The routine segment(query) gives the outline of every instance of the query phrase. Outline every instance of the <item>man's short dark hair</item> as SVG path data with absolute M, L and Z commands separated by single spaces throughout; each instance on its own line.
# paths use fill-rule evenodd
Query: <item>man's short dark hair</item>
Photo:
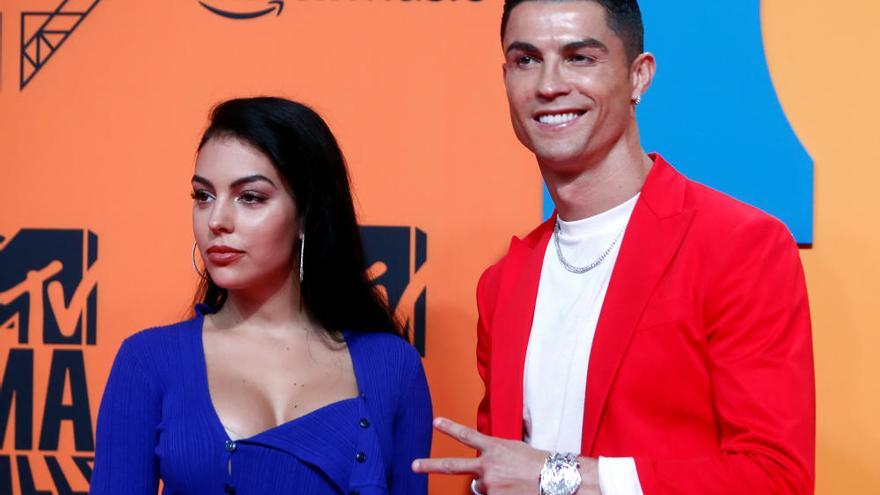
M 528 1 L 591 1 L 603 7 L 606 13 L 608 27 L 622 40 L 629 61 L 633 61 L 636 57 L 644 51 L 644 31 L 640 9 L 637 0 L 505 0 L 501 23 L 501 38 L 503 39 L 511 12 L 517 6 Z

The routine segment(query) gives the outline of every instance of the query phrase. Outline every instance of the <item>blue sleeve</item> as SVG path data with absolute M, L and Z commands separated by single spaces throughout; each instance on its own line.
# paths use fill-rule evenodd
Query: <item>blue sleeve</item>
M 425 373 L 418 354 L 413 350 L 415 366 L 411 374 L 410 382 L 400 399 L 393 427 L 393 443 L 394 449 L 392 469 L 391 495 L 423 495 L 428 493 L 428 475 L 414 473 L 410 467 L 414 459 L 430 457 L 433 414 L 431 400 Z
M 158 436 L 157 427 L 161 417 L 161 395 L 159 390 L 149 379 L 139 362 L 135 347 L 128 339 L 124 342 L 115 359 L 101 403 L 98 416 L 96 438 L 96 453 L 89 494 L 96 495 L 125 493 L 131 495 L 156 495 L 158 488 L 158 468 L 155 452 Z

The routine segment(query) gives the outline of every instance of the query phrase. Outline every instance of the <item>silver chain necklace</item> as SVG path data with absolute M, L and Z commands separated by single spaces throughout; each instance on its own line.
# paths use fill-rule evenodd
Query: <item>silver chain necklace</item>
M 571 273 L 580 274 L 586 273 L 592 270 L 601 264 L 611 252 L 622 236 L 624 231 L 622 229 L 609 246 L 598 258 L 588 265 L 580 267 L 570 264 L 565 258 L 562 252 L 559 240 L 559 234 L 561 229 L 558 218 L 555 223 L 554 232 L 554 241 L 557 254 L 559 260 L 565 269 Z

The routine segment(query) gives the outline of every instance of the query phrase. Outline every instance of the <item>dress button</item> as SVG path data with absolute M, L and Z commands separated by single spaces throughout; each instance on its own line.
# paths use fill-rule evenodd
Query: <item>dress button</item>
M 356 455 L 356 458 L 357 462 L 361 463 L 365 462 L 366 458 L 366 454 L 362 452 L 358 452 Z
M 237 449 L 237 445 L 236 442 L 229 440 L 228 439 L 225 443 L 225 447 L 228 452 L 233 452 Z
M 366 418 L 361 418 L 359 422 L 359 426 L 364 429 L 369 427 L 370 425 L 370 423 L 368 419 Z
M 235 492 L 235 488 L 227 483 L 224 487 L 224 492 L 229 495 L 234 495 L 236 491 Z

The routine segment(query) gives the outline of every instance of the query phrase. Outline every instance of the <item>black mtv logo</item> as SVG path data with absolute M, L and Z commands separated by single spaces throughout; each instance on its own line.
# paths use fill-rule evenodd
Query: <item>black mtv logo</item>
M 16 332 L 18 344 L 28 344 L 35 335 L 45 344 L 96 345 L 97 281 L 93 266 L 97 260 L 97 235 L 85 230 L 48 230 L 22 229 L 9 240 L 0 236 L 0 337 Z
M 426 297 L 427 289 L 424 282 L 419 275 L 419 271 L 427 260 L 427 235 L 420 229 L 412 227 L 376 226 L 363 226 L 361 230 L 367 265 L 372 280 L 386 296 L 390 307 L 405 320 L 408 331 L 412 334 L 413 344 L 421 355 L 425 357 L 426 315 Z
M 0 346 L 0 426 L 0 447 L 12 448 L 5 439 L 11 433 L 14 443 L 14 455 L 0 455 L 0 493 L 13 493 L 13 462 L 18 481 L 18 493 L 59 493 L 76 495 L 85 493 L 71 490 L 72 477 L 90 478 L 94 439 L 84 353 L 82 348 L 69 346 L 96 345 L 97 289 L 97 235 L 86 230 L 50 230 L 22 229 L 8 239 L 0 236 L 0 341 L 16 339 L 18 344 L 38 343 L 61 346 L 51 348 L 51 358 L 45 359 L 31 347 Z M 63 428 L 69 422 L 76 454 L 69 457 L 78 470 L 63 469 L 59 461 L 59 449 Z M 33 474 L 33 466 L 42 461 L 50 475 L 56 491 L 37 489 Z M 36 377 L 46 376 L 44 395 L 35 388 Z M 39 408 L 43 411 L 41 420 L 35 413 Z M 14 428 L 7 428 L 14 417 Z

